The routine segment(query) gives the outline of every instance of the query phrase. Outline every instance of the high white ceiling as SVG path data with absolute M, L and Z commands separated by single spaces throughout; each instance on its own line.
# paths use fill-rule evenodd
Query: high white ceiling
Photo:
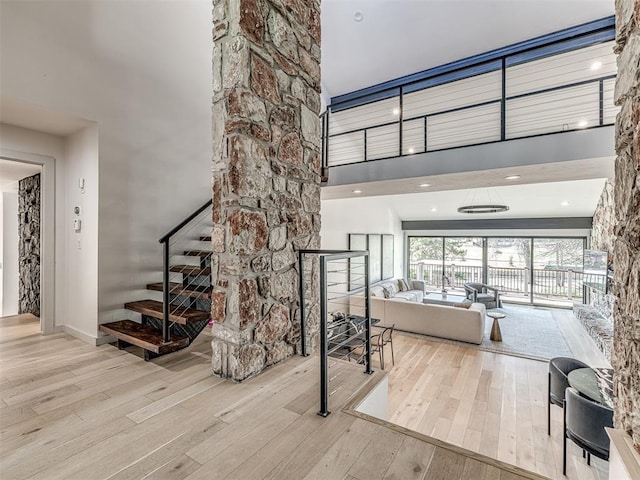
M 322 0 L 322 74 L 323 96 L 327 101 L 330 97 L 343 94 L 453 61 L 614 14 L 614 0 Z M 356 12 L 361 12 L 362 19 L 359 23 L 353 19 Z
M 328 102 L 330 98 L 501 47 L 612 15 L 614 11 L 614 0 L 322 0 L 322 76 L 323 98 Z M 606 158 L 527 167 L 514 170 L 487 171 L 330 187 L 322 188 L 323 201 L 342 199 L 345 208 L 365 204 L 370 208 L 389 206 L 404 220 L 589 216 L 593 214 L 605 180 L 613 176 L 613 158 Z M 487 215 L 462 215 L 455 210 L 463 204 L 478 203 L 482 200 L 501 201 L 510 206 L 509 212 Z M 523 175 L 520 180 L 508 182 L 503 177 L 514 174 Z M 354 18 L 356 12 L 361 12 L 362 20 L 358 23 Z M 427 189 L 418 186 L 422 183 L 432 184 Z M 361 194 L 354 194 L 352 190 L 362 190 Z

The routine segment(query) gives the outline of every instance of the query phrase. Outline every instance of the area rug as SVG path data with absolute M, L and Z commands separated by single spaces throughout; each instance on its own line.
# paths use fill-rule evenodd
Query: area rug
M 457 341 L 422 335 L 420 337 L 435 341 L 469 347 L 491 352 L 513 355 L 542 360 L 547 360 L 560 356 L 572 356 L 571 352 L 561 331 L 551 313 L 546 309 L 531 307 L 523 307 L 507 305 L 500 309 L 496 309 L 491 311 L 499 311 L 506 314 L 506 318 L 500 320 L 500 325 L 503 341 L 499 342 L 490 340 L 493 319 L 486 317 L 485 333 L 482 343 L 478 345 Z

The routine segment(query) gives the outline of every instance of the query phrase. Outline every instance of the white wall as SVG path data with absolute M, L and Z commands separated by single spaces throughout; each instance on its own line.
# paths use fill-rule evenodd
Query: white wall
M 403 247 L 404 242 L 400 219 L 394 209 L 386 206 L 383 197 L 364 197 L 348 199 L 323 200 L 321 207 L 321 249 L 348 249 L 348 233 L 394 234 L 394 277 L 399 278 L 404 276 Z
M 98 314 L 98 172 L 98 129 L 95 124 L 66 137 L 65 146 L 65 207 L 62 219 L 63 225 L 66 262 L 65 267 L 66 305 L 63 323 L 69 332 L 96 338 L 97 334 Z M 80 233 L 74 230 L 73 221 L 77 216 L 81 221 Z M 84 178 L 84 189 L 79 188 L 79 178 Z M 80 207 L 80 215 L 75 215 L 74 210 L 75 206 Z
M 97 259 L 98 318 L 101 322 L 117 320 L 130 315 L 122 309 L 124 302 L 146 298 L 145 283 L 161 278 L 161 249 L 157 239 L 211 196 L 211 97 L 212 93 L 211 62 L 211 4 L 209 0 L 148 2 L 140 0 L 116 2 L 106 0 L 64 1 L 3 1 L 0 44 L 3 67 L 0 78 L 5 96 L 68 115 L 96 122 L 99 131 L 97 185 L 87 182 L 87 195 L 98 192 Z M 65 183 L 69 195 L 74 195 L 75 173 Z M 93 326 L 82 332 L 95 335 Z M 84 222 L 97 220 L 83 215 Z M 83 231 L 83 244 L 90 240 Z M 86 260 L 84 246 L 80 256 Z
M 0 196 L 0 214 L 2 217 L 2 233 L 0 236 L 0 246 L 2 269 L 2 275 L 0 279 L 0 316 L 17 315 L 19 308 L 19 281 L 18 240 L 18 200 L 17 193 L 13 192 L 3 192 Z
M 62 325 L 65 311 L 65 264 L 64 221 L 54 221 L 63 218 L 65 210 L 64 159 L 65 141 L 62 137 L 8 125 L 0 124 L 0 154 L 7 158 L 42 165 L 42 187 L 43 203 L 41 225 L 41 327 L 44 332 L 51 333 L 56 326 Z

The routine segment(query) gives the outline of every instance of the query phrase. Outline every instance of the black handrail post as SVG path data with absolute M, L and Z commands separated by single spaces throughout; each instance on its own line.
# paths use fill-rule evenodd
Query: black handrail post
M 604 124 L 604 83 L 603 79 L 600 79 L 599 82 L 599 126 L 603 126 Z
M 399 94 L 399 124 L 398 122 L 399 128 L 399 156 L 403 156 L 403 89 L 404 88 L 400 87 Z
M 427 119 L 427 115 L 425 115 L 424 118 L 424 150 L 425 154 L 428 150 L 427 137 L 427 128 L 428 128 L 427 124 L 428 120 Z
M 170 304 L 170 294 L 169 289 L 170 285 L 169 278 L 169 237 L 163 243 L 163 313 L 162 328 L 163 342 L 167 343 L 170 342 L 169 318 Z
M 365 274 L 365 307 L 366 329 L 365 350 L 366 348 L 366 368 L 365 373 L 370 374 L 374 373 L 371 367 L 371 320 L 370 309 L 369 286 L 369 256 L 367 252 L 364 256 Z
M 506 57 L 501 57 L 501 79 L 502 83 L 501 88 L 501 132 L 500 137 L 503 142 L 506 138 Z
M 299 278 L 300 300 L 300 323 L 301 345 L 301 356 L 308 356 L 306 342 L 305 310 L 304 291 L 303 259 L 304 253 L 299 251 Z
M 321 403 L 318 415 L 326 417 L 330 414 L 328 407 L 328 356 L 327 333 L 327 321 L 326 317 L 327 311 L 327 293 L 325 288 L 325 284 L 327 272 L 327 265 L 324 257 L 320 257 L 320 283 L 321 287 L 320 308 L 320 399 Z
M 363 131 L 363 139 L 364 155 L 363 157 L 364 161 L 367 161 L 367 153 L 368 133 L 367 135 L 368 130 L 365 128 Z

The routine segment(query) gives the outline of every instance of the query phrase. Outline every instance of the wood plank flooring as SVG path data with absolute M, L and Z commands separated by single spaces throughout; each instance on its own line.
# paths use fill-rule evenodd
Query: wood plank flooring
M 0 475 L 1 479 L 113 479 L 314 479 L 495 479 L 510 480 L 542 478 L 465 451 L 343 409 L 352 397 L 382 379 L 382 371 L 368 377 L 359 366 L 339 361 L 331 361 L 330 406 L 333 413 L 327 418 L 318 417 L 318 357 L 294 357 L 241 384 L 234 384 L 210 375 L 210 337 L 203 333 L 190 348 L 149 362 L 109 345 L 93 347 L 63 333 L 42 337 L 36 320 L 22 316 L 0 318 Z M 450 426 L 459 428 L 454 411 L 444 404 L 436 408 L 453 419 Z M 461 366 L 469 364 L 464 355 L 454 355 Z M 412 369 L 402 362 L 397 369 L 408 373 Z M 454 385 L 460 396 L 467 386 Z M 426 350 L 423 357 L 437 359 Z M 485 376 L 484 383 L 490 386 L 491 378 Z M 409 347 L 418 355 L 419 346 Z
M 551 409 L 552 416 L 551 437 L 547 436 L 547 362 L 481 351 L 476 349 L 429 341 L 416 336 L 394 334 L 396 365 L 389 372 L 389 418 L 391 422 L 442 440 L 552 478 L 562 479 L 562 409 L 554 405 Z M 569 311 L 553 309 L 552 314 L 558 323 L 574 356 L 593 366 L 609 366 L 608 362 Z M 608 478 L 608 463 L 592 457 L 592 467 L 587 466 L 578 447 L 568 441 L 568 465 L 567 478 L 577 480 L 603 480 Z

